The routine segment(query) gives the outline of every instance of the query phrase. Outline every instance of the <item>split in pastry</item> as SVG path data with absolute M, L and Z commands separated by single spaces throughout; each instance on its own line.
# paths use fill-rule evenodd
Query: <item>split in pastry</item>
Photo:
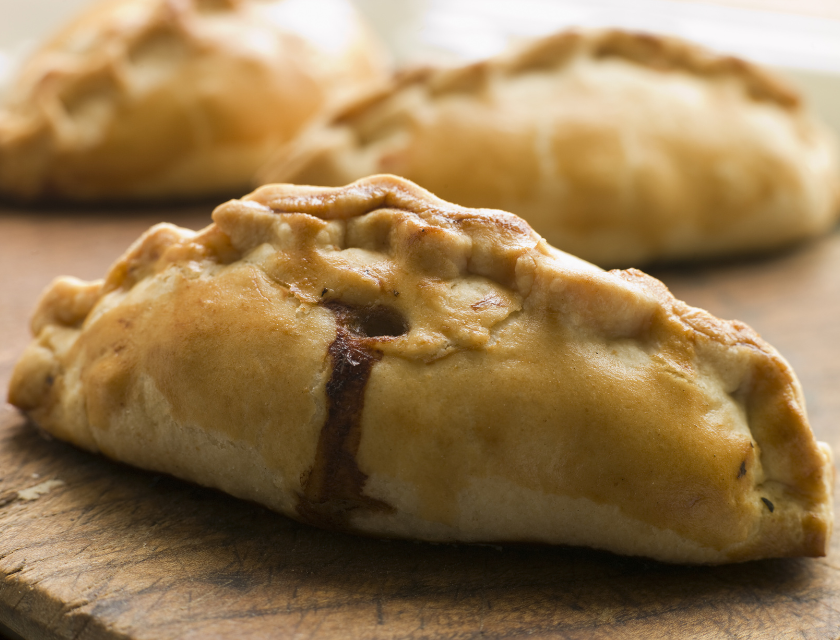
M 254 173 L 276 147 L 288 141 L 317 114 L 386 79 L 388 71 L 384 51 L 347 0 L 107 0 L 97 4 L 59 33 L 24 65 L 0 114 L 0 196 L 13 200 L 110 201 L 191 199 L 240 193 L 249 188 Z
M 224 490 L 317 526 L 379 536 L 437 541 L 546 543 L 587 546 L 674 562 L 721 563 L 767 557 L 825 554 L 833 522 L 831 450 L 810 431 L 799 383 L 786 361 L 745 324 L 723 321 L 674 299 L 662 283 L 636 270 L 608 272 L 552 248 L 514 214 L 452 206 L 406 180 L 378 175 L 338 189 L 273 184 L 215 209 L 213 224 L 198 233 L 164 224 L 153 227 L 118 260 L 102 282 L 60 277 L 44 293 L 31 324 L 35 338 L 14 370 L 8 399 L 54 436 L 121 461 Z
M 258 174 L 258 181 L 338 186 L 371 174 L 390 173 L 405 177 L 445 199 L 465 206 L 498 208 L 518 214 L 553 245 L 602 266 L 637 266 L 654 261 L 680 261 L 767 251 L 826 231 L 840 215 L 840 172 L 835 143 L 830 131 L 808 114 L 796 93 L 765 71 L 739 59 L 716 55 L 678 39 L 614 31 L 566 32 L 532 42 L 520 51 L 456 69 L 425 69 L 401 75 L 390 86 L 360 100 L 326 120 L 313 125 L 279 151 Z

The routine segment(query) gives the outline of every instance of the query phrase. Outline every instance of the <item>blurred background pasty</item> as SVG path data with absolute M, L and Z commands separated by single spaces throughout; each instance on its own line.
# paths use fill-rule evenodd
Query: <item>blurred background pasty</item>
M 675 299 L 662 283 L 636 270 L 607 272 L 553 248 L 513 214 L 453 206 L 399 177 L 377 176 L 337 189 L 272 184 L 215 209 L 213 224 L 198 233 L 166 224 L 151 228 L 98 283 L 60 277 L 44 294 L 31 324 L 35 337 L 15 368 L 8 398 L 53 435 L 119 460 L 225 490 L 317 526 L 376 535 L 437 541 L 528 542 L 582 545 L 676 562 L 720 563 L 766 557 L 825 554 L 833 522 L 831 452 L 810 430 L 798 381 L 786 361 L 744 323 L 723 321 Z
M 388 172 L 409 178 L 442 197 L 465 206 L 499 208 L 519 214 L 553 245 L 604 267 L 737 255 L 774 249 L 828 230 L 840 213 L 840 176 L 835 142 L 827 128 L 811 117 L 794 91 L 764 70 L 739 59 L 717 55 L 678 39 L 613 31 L 564 32 L 532 42 L 520 50 L 463 67 L 431 69 L 404 73 L 387 89 L 360 100 L 326 122 L 314 126 L 279 151 L 259 175 L 258 181 L 338 186 L 372 173 Z
M 386 77 L 388 57 L 347 0 L 111 0 L 98 3 L 66 27 L 26 62 L 8 93 L 5 107 L 0 113 L 0 197 L 24 201 L 177 200 L 241 193 L 272 150 L 292 137 L 313 116 Z

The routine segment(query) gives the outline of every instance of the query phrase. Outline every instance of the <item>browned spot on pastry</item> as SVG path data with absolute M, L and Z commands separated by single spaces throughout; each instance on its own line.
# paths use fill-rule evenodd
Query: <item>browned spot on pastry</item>
M 746 473 L 746 460 L 745 460 L 741 462 L 741 463 L 737 477 L 739 479 L 745 475 Z
M 363 495 L 363 489 L 368 477 L 358 467 L 356 459 L 361 437 L 360 429 L 365 390 L 373 366 L 383 355 L 376 347 L 376 342 L 391 339 L 406 332 L 407 326 L 402 316 L 396 310 L 381 306 L 354 308 L 338 302 L 327 302 L 326 306 L 334 312 L 337 324 L 336 336 L 328 350 L 332 365 L 332 374 L 326 386 L 327 400 L 327 418 L 320 434 L 315 461 L 311 470 L 302 478 L 303 494 L 298 500 L 297 513 L 306 521 L 319 526 L 336 529 L 349 529 L 348 517 L 352 511 L 359 508 L 376 511 L 391 511 L 392 507 L 385 502 Z
M 800 553 L 803 555 L 819 556 L 824 554 L 827 547 L 827 540 L 830 534 L 830 530 L 827 526 L 826 521 L 817 517 L 812 513 L 808 513 L 802 518 L 803 535 Z
M 771 513 L 774 511 L 774 505 L 769 499 L 762 497 L 761 499 L 767 507 Z
M 235 10 L 239 3 L 235 0 L 199 0 L 196 4 L 197 11 L 207 12 L 231 10 Z

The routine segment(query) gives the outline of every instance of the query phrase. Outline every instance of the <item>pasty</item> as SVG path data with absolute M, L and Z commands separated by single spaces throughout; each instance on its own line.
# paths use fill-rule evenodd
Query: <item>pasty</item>
M 327 121 L 316 124 L 280 150 L 259 174 L 259 181 L 338 186 L 375 173 L 392 173 L 408 178 L 441 197 L 465 206 L 498 208 L 519 214 L 553 245 L 602 266 L 636 266 L 656 260 L 687 260 L 768 250 L 826 231 L 840 215 L 840 173 L 833 136 L 806 112 L 796 94 L 779 79 L 739 59 L 715 55 L 677 39 L 613 31 L 569 32 L 538 40 L 518 52 L 456 69 L 423 70 L 401 76 L 388 88 L 357 101 Z
M 20 201 L 52 199 L 74 201 L 184 199 L 239 193 L 249 188 L 254 173 L 276 147 L 287 141 L 316 114 L 388 77 L 383 51 L 347 0 L 113 0 L 98 3 L 57 35 L 24 65 L 0 114 L 0 196 Z
M 438 541 L 496 542 L 517 541 L 582 545 L 676 562 L 718 563 L 773 556 L 824 555 L 833 524 L 831 451 L 810 432 L 799 384 L 786 360 L 742 323 L 723 321 L 674 299 L 660 282 L 636 270 L 606 272 L 549 246 L 520 219 L 505 212 L 454 207 L 401 178 L 378 175 L 338 189 L 273 184 L 215 209 L 214 224 L 197 233 L 165 224 L 152 227 L 97 283 L 59 277 L 44 294 L 31 324 L 35 337 L 14 370 L 9 399 L 49 432 L 93 452 L 227 491 L 317 526 L 381 536 Z

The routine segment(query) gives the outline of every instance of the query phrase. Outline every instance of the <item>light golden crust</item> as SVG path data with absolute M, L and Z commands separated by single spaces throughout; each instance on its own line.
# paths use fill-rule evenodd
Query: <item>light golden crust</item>
M 517 52 L 456 69 L 428 69 L 406 74 L 375 95 L 364 98 L 326 122 L 315 125 L 277 153 L 258 175 L 258 181 L 338 186 L 367 175 L 386 172 L 404 176 L 448 200 L 467 206 L 501 208 L 521 215 L 553 245 L 603 266 L 636 266 L 655 260 L 682 260 L 765 251 L 821 233 L 836 221 L 840 208 L 840 172 L 835 144 L 830 132 L 808 114 L 795 93 L 766 72 L 739 59 L 715 55 L 681 40 L 615 31 L 567 32 L 536 41 Z
M 45 293 L 32 321 L 35 339 L 15 368 L 8 398 L 54 435 L 123 461 L 211 485 L 317 525 L 386 536 L 487 542 L 526 541 L 585 545 L 669 561 L 718 563 L 764 557 L 824 554 L 833 523 L 831 451 L 812 437 L 797 379 L 781 356 L 742 323 L 723 321 L 674 299 L 661 283 L 637 270 L 606 272 L 549 246 L 515 215 L 456 207 L 394 176 L 378 176 L 338 189 L 273 184 L 215 209 L 213 225 L 197 233 L 167 225 L 153 227 L 117 262 L 102 283 L 60 278 Z
M 0 196 L 20 200 L 79 200 L 183 199 L 242 192 L 271 151 L 294 136 L 314 115 L 385 79 L 388 67 L 379 45 L 346 0 L 107 0 L 97 4 L 62 30 L 24 65 L 0 114 Z

